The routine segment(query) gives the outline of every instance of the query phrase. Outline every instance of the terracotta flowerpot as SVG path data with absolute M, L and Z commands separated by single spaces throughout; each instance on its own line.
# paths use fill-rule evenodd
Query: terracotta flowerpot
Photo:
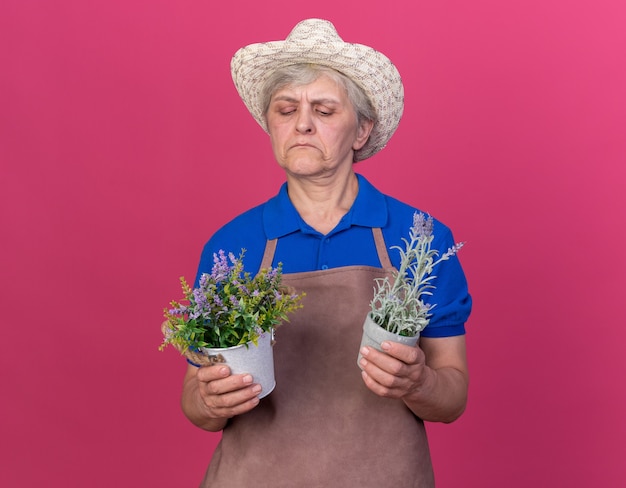
M 419 338 L 419 333 L 413 337 L 402 336 L 388 331 L 379 325 L 371 318 L 371 314 L 368 313 L 363 326 L 363 333 L 357 361 L 360 369 L 360 362 L 362 358 L 360 351 L 361 347 L 368 346 L 372 347 L 382 352 L 381 343 L 385 341 L 391 341 L 400 343 L 411 346 L 415 346 Z
M 260 384 L 263 388 L 258 398 L 263 398 L 271 393 L 276 386 L 274 371 L 274 366 L 272 342 L 272 334 L 269 332 L 265 332 L 258 338 L 258 346 L 251 342 L 241 345 L 225 348 L 200 348 L 200 352 L 204 355 L 207 356 L 211 363 L 225 363 L 231 370 L 232 374 L 240 374 L 247 373 L 252 375 L 255 383 Z

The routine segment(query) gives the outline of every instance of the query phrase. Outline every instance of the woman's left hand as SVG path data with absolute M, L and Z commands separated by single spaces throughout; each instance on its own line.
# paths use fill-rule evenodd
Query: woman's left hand
M 361 361 L 363 381 L 370 390 L 381 397 L 402 400 L 414 414 L 424 420 L 444 422 L 451 422 L 457 419 L 465 409 L 469 379 L 466 356 L 465 336 L 455 336 L 443 338 L 420 338 L 419 346 L 413 347 L 390 341 L 382 342 L 382 352 L 367 346 L 360 351 L 363 357 Z
M 363 369 L 362 376 L 367 387 L 379 396 L 400 399 L 419 390 L 427 379 L 429 373 L 424 352 L 417 346 L 409 346 L 394 342 L 384 341 L 381 346 L 384 353 L 370 347 L 365 347 L 360 351 L 363 357 L 360 364 Z

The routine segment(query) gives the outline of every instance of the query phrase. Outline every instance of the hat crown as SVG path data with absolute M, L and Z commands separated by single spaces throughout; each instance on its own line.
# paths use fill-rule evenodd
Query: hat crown
M 326 43 L 332 43 L 343 42 L 332 23 L 326 20 L 320 19 L 307 19 L 298 23 L 287 37 L 286 42 L 292 42 L 297 43 L 302 42 L 315 43 L 319 42 Z

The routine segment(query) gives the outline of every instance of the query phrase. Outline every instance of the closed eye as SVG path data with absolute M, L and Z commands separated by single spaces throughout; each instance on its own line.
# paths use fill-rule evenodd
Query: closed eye
M 318 108 L 317 112 L 321 115 L 324 116 L 328 116 L 332 114 L 333 113 L 329 111 L 319 110 Z

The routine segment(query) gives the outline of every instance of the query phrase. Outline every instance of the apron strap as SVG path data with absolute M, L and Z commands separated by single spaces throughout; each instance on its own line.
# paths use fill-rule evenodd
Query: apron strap
M 265 249 L 264 253 L 259 270 L 264 269 L 269 269 L 271 268 L 277 244 L 277 239 L 267 240 Z
M 388 252 L 381 229 L 379 228 L 372 228 L 372 232 L 374 236 L 375 243 L 378 255 L 381 265 L 383 269 L 392 269 L 393 266 L 390 260 Z
M 384 239 L 381 228 L 372 228 L 372 231 L 378 256 L 382 268 L 388 270 L 393 268 Z M 259 269 L 267 269 L 271 268 L 277 244 L 277 239 L 267 240 L 261 264 Z

